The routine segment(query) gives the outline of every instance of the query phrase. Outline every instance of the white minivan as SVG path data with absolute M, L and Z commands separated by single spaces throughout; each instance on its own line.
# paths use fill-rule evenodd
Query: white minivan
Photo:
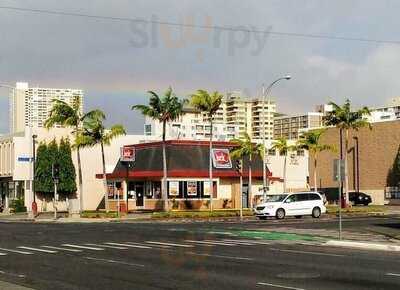
M 286 216 L 295 216 L 296 218 L 300 218 L 305 215 L 310 215 L 315 218 L 319 218 L 322 213 L 326 213 L 326 208 L 324 205 L 323 197 L 319 193 L 315 192 L 299 192 L 297 193 L 288 193 L 273 195 L 267 195 L 266 202 L 257 205 L 254 210 L 255 215 L 260 219 L 265 219 L 268 217 L 275 217 L 278 219 L 282 219 Z

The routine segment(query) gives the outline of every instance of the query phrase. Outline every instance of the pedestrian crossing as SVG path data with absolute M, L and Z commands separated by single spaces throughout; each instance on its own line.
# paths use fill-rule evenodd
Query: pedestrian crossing
M 301 241 L 297 242 L 289 241 L 272 241 L 245 239 L 231 239 L 204 239 L 200 240 L 186 239 L 180 242 L 172 241 L 159 241 L 151 240 L 139 242 L 127 241 L 122 242 L 118 241 L 108 242 L 86 243 L 73 244 L 71 243 L 65 243 L 58 245 L 50 245 L 30 246 L 23 245 L 12 248 L 6 248 L 0 247 L 0 259 L 5 256 L 16 254 L 20 255 L 57 254 L 65 252 L 70 253 L 77 253 L 97 251 L 116 250 L 151 250 L 174 249 L 192 249 L 197 247 L 201 248 L 206 247 L 243 247 L 266 246 L 277 244 L 293 244 L 310 245 L 310 246 L 322 244 L 318 242 L 313 242 Z

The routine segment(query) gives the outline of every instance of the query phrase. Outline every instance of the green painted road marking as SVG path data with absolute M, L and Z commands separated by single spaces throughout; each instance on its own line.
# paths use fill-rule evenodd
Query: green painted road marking
M 243 237 L 260 239 L 269 240 L 277 240 L 296 241 L 315 241 L 319 238 L 312 236 L 295 234 L 291 233 L 274 232 L 258 231 L 239 231 L 237 232 L 238 236 Z

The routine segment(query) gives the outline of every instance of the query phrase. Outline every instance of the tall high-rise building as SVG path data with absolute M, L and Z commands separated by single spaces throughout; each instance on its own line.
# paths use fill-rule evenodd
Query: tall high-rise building
M 83 110 L 82 104 L 83 98 L 83 91 L 79 89 L 68 89 L 29 87 L 28 83 L 23 83 L 19 82 L 11 93 L 10 96 L 10 133 L 21 132 L 25 130 L 25 127 L 38 128 L 44 127 L 45 122 L 49 115 L 52 108 L 54 99 L 59 99 L 71 105 L 75 98 L 81 98 L 81 110 Z
M 213 138 L 216 140 L 228 140 L 240 137 L 247 132 L 254 142 L 261 142 L 264 133 L 262 129 L 263 119 L 263 108 L 261 100 L 242 97 L 240 92 L 230 92 L 224 98 L 220 107 L 214 116 L 213 121 Z M 167 137 L 197 139 L 208 139 L 210 135 L 209 118 L 205 115 L 198 112 L 192 109 L 187 109 L 186 114 L 177 120 L 167 125 Z M 265 140 L 273 140 L 273 127 L 274 115 L 276 111 L 276 106 L 274 102 L 270 100 L 266 100 L 265 105 L 264 121 L 265 127 Z M 145 123 L 145 135 L 154 135 L 161 136 L 162 130 L 162 126 L 156 121 L 146 118 Z

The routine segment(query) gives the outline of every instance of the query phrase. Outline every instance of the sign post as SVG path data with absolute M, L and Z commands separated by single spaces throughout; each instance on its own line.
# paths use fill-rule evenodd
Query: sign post
M 344 167 L 345 163 L 343 159 L 337 159 L 335 160 L 334 161 L 334 181 L 338 181 L 338 190 L 339 194 L 338 198 L 339 214 L 339 240 L 343 239 L 342 238 L 342 216 L 341 212 L 342 202 L 342 183 L 344 180 Z
M 52 166 L 52 174 L 54 185 L 54 203 L 53 208 L 54 206 L 54 218 L 56 221 L 57 217 L 57 209 L 58 191 L 58 186 L 60 174 L 60 171 L 59 164 L 55 163 Z

